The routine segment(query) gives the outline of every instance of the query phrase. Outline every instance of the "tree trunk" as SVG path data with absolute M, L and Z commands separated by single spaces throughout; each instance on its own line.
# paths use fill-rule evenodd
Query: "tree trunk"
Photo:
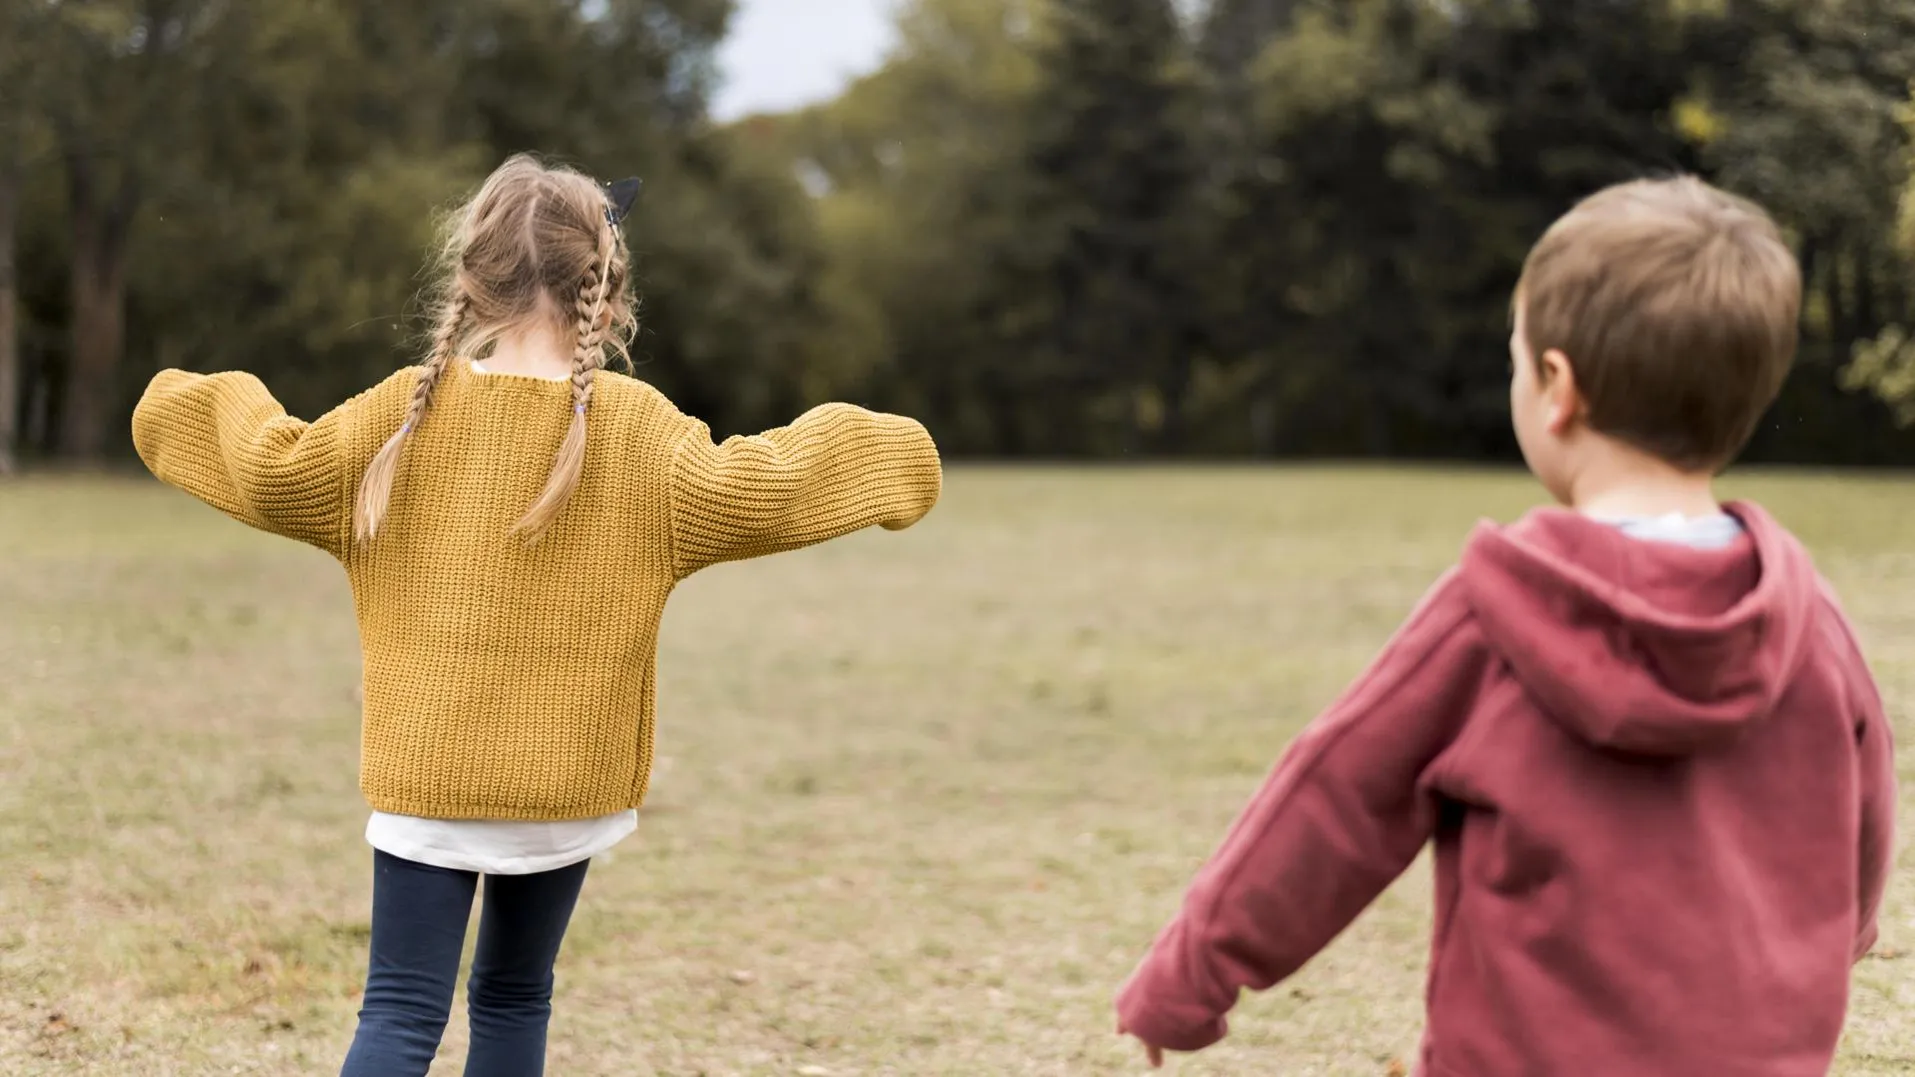
M 1874 260 L 1877 252 L 1865 244 L 1858 252 L 1854 308 L 1858 338 L 1872 338 L 1879 334 L 1885 326 L 1877 317 L 1877 292 L 1874 271 Z M 1854 340 L 1843 342 L 1848 346 L 1853 346 Z
M 16 164 L 2 164 L 0 168 L 0 477 L 16 471 L 19 434 L 21 372 L 20 336 L 17 297 L 16 243 L 20 178 Z
M 126 295 L 127 225 L 131 215 L 131 199 L 96 200 L 83 168 L 72 179 L 71 212 L 73 245 L 70 284 L 71 345 L 58 441 L 63 455 L 80 460 L 95 461 L 105 457 L 119 398 L 119 373 L 124 343 Z

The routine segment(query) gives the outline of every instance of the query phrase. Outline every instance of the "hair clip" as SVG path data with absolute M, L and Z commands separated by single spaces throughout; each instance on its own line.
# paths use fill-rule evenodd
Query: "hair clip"
M 609 225 L 616 228 L 629 213 L 637 198 L 643 183 L 642 178 L 632 177 L 601 186 L 607 200 L 606 217 Z

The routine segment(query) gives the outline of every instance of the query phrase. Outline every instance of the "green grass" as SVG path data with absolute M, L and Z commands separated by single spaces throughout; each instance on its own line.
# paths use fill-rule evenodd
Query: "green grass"
M 1111 1033 L 1110 996 L 1285 742 L 1359 670 L 1483 516 L 1512 519 L 1538 496 L 1515 474 L 1357 470 L 1104 471 L 957 469 L 938 512 L 905 535 L 868 534 L 798 555 L 715 570 L 688 583 L 670 608 L 663 638 L 659 774 L 639 831 L 594 868 L 561 965 L 550 1072 L 577 1075 L 1088 1075 L 1137 1071 L 1140 1059 Z M 0 486 L 0 1073 L 13 1074 L 313 1074 L 335 1071 L 351 1033 L 368 927 L 369 858 L 355 785 L 358 653 L 344 580 L 323 556 L 253 533 L 149 482 L 44 479 Z M 1382 1074 L 1415 1049 L 1428 925 L 1428 873 L 1422 864 L 1294 982 L 1242 1004 L 1226 1046 L 1174 1064 L 1184 1074 Z M 1779 474 L 1738 480 L 1807 539 L 1859 625 L 1906 745 L 1915 745 L 1915 480 Z M 1915 875 L 1905 852 L 1884 924 L 1884 954 L 1860 965 L 1842 1074 L 1915 1073 L 1915 957 Z M 456 1074 L 465 1032 L 457 1016 L 439 1067 Z M 1904 752 L 1905 810 L 1915 805 L 1915 747 Z

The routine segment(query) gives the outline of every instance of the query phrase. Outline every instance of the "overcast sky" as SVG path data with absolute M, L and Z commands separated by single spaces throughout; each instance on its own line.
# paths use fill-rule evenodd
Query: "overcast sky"
M 726 121 L 748 113 L 790 109 L 835 96 L 851 78 L 875 69 L 891 39 L 891 12 L 896 0 L 737 0 L 731 33 L 719 52 L 723 79 L 713 105 L 714 116 Z

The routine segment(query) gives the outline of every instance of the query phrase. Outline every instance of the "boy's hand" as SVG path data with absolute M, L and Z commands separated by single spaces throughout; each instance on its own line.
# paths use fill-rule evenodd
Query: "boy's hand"
M 1147 1042 L 1138 1037 L 1139 1043 L 1143 1046 L 1149 1065 L 1153 1068 L 1162 1068 L 1164 1059 L 1163 1049 Z M 1130 1034 L 1120 1020 L 1117 1028 L 1118 1034 L 1122 1036 Z

